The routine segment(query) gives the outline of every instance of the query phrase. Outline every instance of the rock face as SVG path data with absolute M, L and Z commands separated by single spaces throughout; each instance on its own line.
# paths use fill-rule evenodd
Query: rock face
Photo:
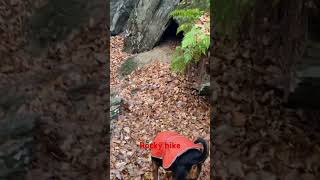
M 163 43 L 163 44 L 156 47 L 149 51 L 137 54 L 133 56 L 127 58 L 121 65 L 119 69 L 119 73 L 120 77 L 124 77 L 130 74 L 137 69 L 142 67 L 155 61 L 165 62 L 166 63 L 170 63 L 170 59 L 171 59 L 174 52 L 174 50 L 169 46 L 165 44 L 167 43 Z
M 122 99 L 118 94 L 119 93 L 115 90 L 113 89 L 111 90 L 110 99 L 110 116 L 112 120 L 116 119 L 118 116 L 120 112 L 121 107 Z
M 170 20 L 170 13 L 176 6 L 181 0 L 139 0 L 136 5 L 135 9 L 131 13 L 125 33 L 124 50 L 129 53 L 137 53 L 149 50 L 153 48 L 160 39 L 163 33 L 166 29 L 169 24 Z
M 127 22 L 131 12 L 133 9 L 137 1 L 138 0 L 111 0 L 110 5 L 110 31 L 111 35 L 116 35 L 122 32 Z

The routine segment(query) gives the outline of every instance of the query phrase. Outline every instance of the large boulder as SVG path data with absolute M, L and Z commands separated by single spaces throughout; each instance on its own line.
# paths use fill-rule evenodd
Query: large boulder
M 169 24 L 170 20 L 170 12 L 172 12 L 176 6 L 181 0 L 139 0 L 134 9 L 131 13 L 128 22 L 125 32 L 124 50 L 129 53 L 137 53 L 149 50 L 153 48 L 160 39 L 163 33 L 166 29 Z
M 153 63 L 154 61 L 158 61 L 166 63 L 169 63 L 171 59 L 174 52 L 174 49 L 164 43 L 160 45 L 149 51 L 137 54 L 133 56 L 128 57 L 121 65 L 119 69 L 119 77 L 124 77 L 130 74 L 136 70 L 137 69 L 142 68 L 146 65 Z
M 110 31 L 111 35 L 116 35 L 122 32 L 129 18 L 130 14 L 134 7 L 137 1 L 138 0 L 111 0 L 110 5 Z

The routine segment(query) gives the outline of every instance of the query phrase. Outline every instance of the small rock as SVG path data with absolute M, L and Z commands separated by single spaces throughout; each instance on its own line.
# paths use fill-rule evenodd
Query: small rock
M 206 82 L 208 83 L 201 84 L 199 91 L 199 95 L 202 96 L 209 96 L 211 93 L 210 82 Z

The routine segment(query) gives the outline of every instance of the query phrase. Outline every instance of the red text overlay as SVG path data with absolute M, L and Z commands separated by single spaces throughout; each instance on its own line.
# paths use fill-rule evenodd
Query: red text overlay
M 180 148 L 180 144 L 172 143 L 174 142 L 159 143 L 155 143 L 155 142 L 148 144 L 149 143 L 140 142 L 140 148 L 155 149 L 159 149 L 163 148 L 167 149 L 171 148 L 169 149 L 174 148 Z

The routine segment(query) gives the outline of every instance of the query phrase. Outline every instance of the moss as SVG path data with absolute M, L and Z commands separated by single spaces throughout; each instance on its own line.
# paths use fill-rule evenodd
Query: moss
M 123 63 L 119 69 L 119 72 L 121 76 L 126 76 L 130 74 L 138 67 L 138 63 L 134 61 L 134 58 L 132 57 L 130 58 L 129 58 Z

